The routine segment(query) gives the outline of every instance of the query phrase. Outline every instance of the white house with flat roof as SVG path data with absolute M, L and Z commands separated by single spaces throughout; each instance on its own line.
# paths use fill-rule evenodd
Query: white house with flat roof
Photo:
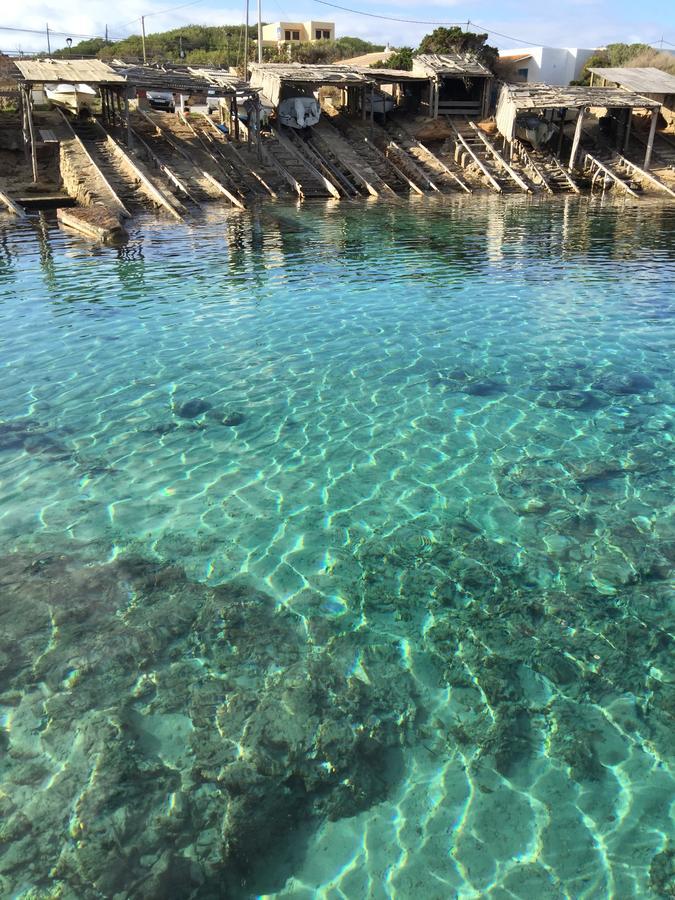
M 500 50 L 498 64 L 500 76 L 510 83 L 527 82 L 543 83 L 558 86 L 565 86 L 580 78 L 586 61 L 598 50 L 583 48 L 559 48 L 540 46 Z

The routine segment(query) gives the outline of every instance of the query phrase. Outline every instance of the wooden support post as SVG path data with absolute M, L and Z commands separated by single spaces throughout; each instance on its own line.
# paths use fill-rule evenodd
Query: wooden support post
M 625 154 L 628 150 L 631 132 L 632 119 L 633 115 L 632 108 L 628 108 L 626 112 L 627 112 L 627 118 L 626 125 L 625 138 L 623 144 L 623 151 Z
M 366 103 L 366 87 L 364 86 L 361 90 L 361 116 L 363 121 L 366 121 L 367 116 Z
M 659 113 L 659 107 L 655 107 L 652 112 L 652 116 L 645 157 L 643 166 L 645 170 L 649 170 L 657 124 Z
M 30 138 L 27 111 L 27 101 L 25 91 L 21 90 L 20 94 L 21 100 L 22 124 L 22 134 L 24 146 L 24 153 L 27 162 L 30 155 Z
M 132 146 L 132 131 L 130 118 L 129 101 L 127 92 L 125 89 L 124 104 L 124 120 L 126 124 L 127 134 L 127 145 L 130 149 Z
M 582 128 L 584 115 L 586 111 L 585 108 L 581 108 L 578 113 L 570 158 L 569 160 L 568 171 L 573 171 L 575 166 L 576 158 L 581 137 Z
M 429 99 L 428 103 L 429 109 L 429 117 L 433 119 L 434 100 L 433 102 L 434 92 L 434 83 L 433 79 L 430 79 L 429 84 Z
M 557 147 L 557 156 L 560 157 L 564 138 L 564 129 L 566 118 L 567 112 L 567 108 L 563 108 L 562 111 L 560 124 L 560 128 Z
M 31 87 L 25 88 L 25 97 L 28 123 L 30 139 L 33 182 L 37 183 L 39 179 L 35 138 L 31 107 L 32 102 L 31 95 Z
M 256 136 L 256 147 L 258 160 L 262 162 L 262 148 L 261 144 L 260 121 L 260 113 L 261 105 L 259 96 L 256 96 L 255 116 Z
M 372 139 L 374 130 L 374 85 L 371 84 L 370 95 L 370 133 Z

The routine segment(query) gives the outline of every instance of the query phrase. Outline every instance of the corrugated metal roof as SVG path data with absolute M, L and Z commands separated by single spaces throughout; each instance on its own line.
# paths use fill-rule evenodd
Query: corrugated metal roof
M 15 60 L 14 62 L 21 74 L 21 81 L 29 83 L 48 83 L 53 82 L 99 84 L 108 84 L 125 83 L 125 78 L 121 75 L 117 74 L 112 68 L 103 62 L 95 59 L 84 60 L 39 59 L 41 60 Z
M 447 53 L 443 54 L 423 54 L 413 58 L 413 72 L 422 71 L 427 74 L 445 76 L 469 77 L 474 76 L 493 77 L 491 70 L 471 54 Z
M 650 108 L 659 107 L 660 103 L 636 93 L 620 88 L 611 88 L 580 86 L 560 87 L 534 83 L 506 84 L 503 89 L 508 95 L 509 100 L 518 110 L 533 109 L 598 107 L 615 108 Z
M 594 68 L 588 70 L 595 74 L 624 88 L 641 93 L 652 94 L 675 94 L 675 76 L 654 67 L 638 67 L 634 68 L 624 67 L 617 68 L 607 67 Z

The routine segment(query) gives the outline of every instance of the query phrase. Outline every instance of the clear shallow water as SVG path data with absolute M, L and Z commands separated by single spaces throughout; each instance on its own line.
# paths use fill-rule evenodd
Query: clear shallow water
M 660 205 L 606 206 L 580 201 L 542 203 L 472 199 L 457 204 L 365 205 L 275 209 L 175 228 L 146 221 L 124 248 L 93 249 L 46 219 L 4 229 L 0 257 L 0 448 L 1 630 L 0 895 L 80 897 L 327 897 L 653 898 L 672 895 L 672 667 L 673 301 L 675 210 Z

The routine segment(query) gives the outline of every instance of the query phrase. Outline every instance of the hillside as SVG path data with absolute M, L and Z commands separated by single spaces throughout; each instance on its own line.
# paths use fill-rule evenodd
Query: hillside
M 211 26 L 190 25 L 175 29 L 146 35 L 146 54 L 149 62 L 181 62 L 194 65 L 218 65 L 237 66 L 243 64 L 244 25 Z M 353 37 L 343 37 L 333 41 L 322 41 L 291 46 L 290 59 L 301 62 L 333 62 L 384 49 L 383 45 L 378 45 Z M 68 50 L 60 50 L 53 56 L 95 56 L 104 60 L 119 58 L 127 60 L 143 58 L 141 35 L 133 35 L 116 42 L 107 42 L 102 38 L 82 41 Z M 282 55 L 274 48 L 264 48 L 265 61 L 287 61 L 289 57 L 288 51 L 284 50 Z M 258 28 L 252 25 L 249 29 L 249 58 L 257 58 L 256 40 Z

